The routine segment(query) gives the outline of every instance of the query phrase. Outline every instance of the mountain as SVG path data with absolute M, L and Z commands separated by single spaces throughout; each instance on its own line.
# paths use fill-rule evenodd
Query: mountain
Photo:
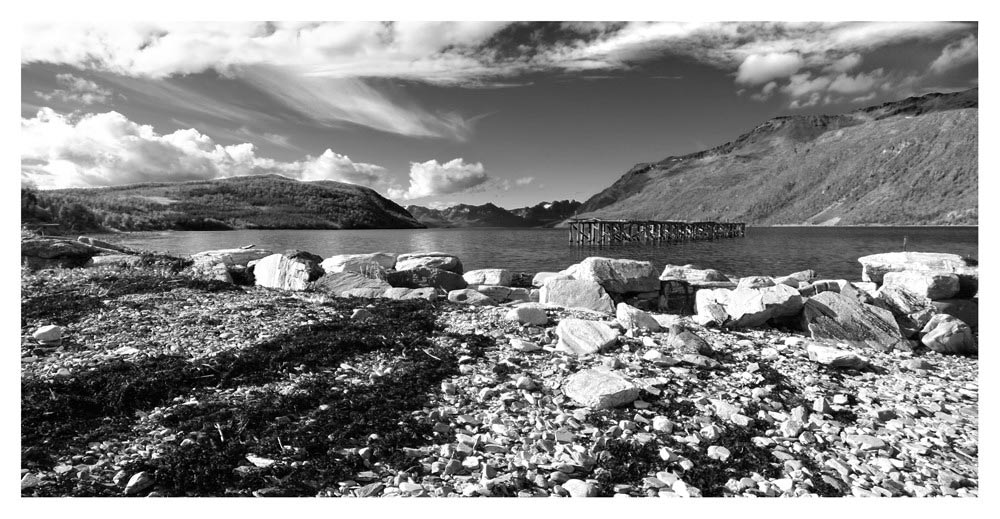
M 530 223 L 523 218 L 512 213 L 491 203 L 477 206 L 462 204 L 442 209 L 434 209 L 412 205 L 406 208 L 417 220 L 429 227 L 531 227 Z
M 791 116 L 772 118 L 731 142 L 700 152 L 636 165 L 609 187 L 587 200 L 577 212 L 582 217 L 673 220 L 741 221 L 757 225 L 789 224 L 847 225 L 978 224 L 978 88 L 961 92 L 925 95 L 865 108 L 839 115 Z
M 276 175 L 261 175 L 178 183 L 154 183 L 98 188 L 38 191 L 22 188 L 22 223 L 56 225 L 65 230 L 160 230 L 167 229 L 190 230 L 207 230 L 241 228 L 309 229 L 421 228 L 425 227 L 403 208 L 366 187 L 331 181 L 303 182 Z
M 573 200 L 561 200 L 563 201 L 545 202 L 540 203 L 535 206 L 513 209 L 510 212 L 526 220 L 533 226 L 540 226 L 547 227 L 552 226 L 574 215 L 583 203 Z

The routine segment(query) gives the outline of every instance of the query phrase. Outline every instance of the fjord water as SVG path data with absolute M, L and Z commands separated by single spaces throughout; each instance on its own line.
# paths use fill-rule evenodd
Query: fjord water
M 175 231 L 118 235 L 111 237 L 115 241 L 133 247 L 177 254 L 187 254 L 212 249 L 233 248 L 251 244 L 278 252 L 290 249 L 301 249 L 326 257 L 334 255 L 383 251 L 399 253 L 422 251 L 439 251 L 454 254 L 461 258 L 467 270 L 482 268 L 505 268 L 517 271 L 531 272 L 560 270 L 588 256 L 600 256 L 652 261 L 659 270 L 666 264 L 693 264 L 701 268 L 714 268 L 730 275 L 782 275 L 810 268 L 823 278 L 860 279 L 861 270 L 856 258 L 864 255 L 905 250 L 911 251 L 952 253 L 978 258 L 978 227 L 749 227 L 745 238 L 738 238 L 659 245 L 634 245 L 595 247 L 569 246 L 567 229 L 465 228 L 461 229 L 373 230 L 246 230 L 224 231 Z

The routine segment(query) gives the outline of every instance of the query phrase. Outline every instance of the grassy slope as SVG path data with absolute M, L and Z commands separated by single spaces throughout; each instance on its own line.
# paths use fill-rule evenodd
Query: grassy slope
M 637 166 L 610 187 L 587 201 L 580 211 L 585 217 L 745 221 L 757 224 L 823 223 L 856 224 L 976 224 L 978 213 L 978 112 L 977 108 L 941 109 L 941 101 L 933 98 L 933 103 L 908 100 L 843 116 L 792 117 L 770 120 L 737 140 L 714 150 Z

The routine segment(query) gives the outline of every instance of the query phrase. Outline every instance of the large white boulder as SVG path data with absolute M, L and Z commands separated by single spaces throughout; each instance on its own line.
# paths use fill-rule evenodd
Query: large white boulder
M 896 287 L 904 289 L 916 295 L 932 300 L 948 299 L 956 295 L 959 291 L 959 279 L 957 275 L 951 272 L 931 271 L 902 271 L 900 272 L 888 272 L 883 277 L 883 287 Z
M 313 270 L 312 266 L 308 262 L 289 257 L 283 254 L 273 254 L 258 261 L 254 267 L 255 285 L 271 288 L 290 290 L 304 290 L 308 287 Z
M 889 272 L 915 271 L 932 272 L 937 271 L 958 273 L 967 271 L 968 267 L 965 261 L 958 254 L 915 252 L 891 252 L 864 256 L 857 259 L 862 266 L 862 280 L 883 284 L 884 275 Z
M 380 252 L 365 254 L 346 254 L 333 256 L 322 261 L 320 265 L 326 273 L 347 272 L 374 272 L 393 269 L 396 262 L 396 255 L 392 253 Z
M 505 319 L 518 322 L 521 324 L 526 324 L 536 326 L 544 326 L 548 321 L 546 310 L 546 305 L 535 303 L 522 303 L 509 310 L 505 316 Z
M 939 314 L 932 317 L 920 332 L 924 334 L 920 341 L 927 347 L 939 353 L 954 353 L 958 354 L 971 353 L 978 353 L 978 346 L 971 330 L 967 324 L 951 315 Z
M 549 279 L 540 290 L 539 303 L 554 304 L 569 308 L 583 308 L 600 312 L 609 313 L 613 311 L 613 302 L 611 298 L 599 283 L 591 280 L 565 279 Z
M 658 291 L 660 287 L 659 279 L 652 262 L 624 259 L 616 259 L 600 257 L 588 257 L 579 263 L 571 266 L 560 273 L 578 280 L 589 280 L 599 283 L 607 292 L 614 293 L 645 292 Z
M 538 272 L 533 276 L 532 281 L 532 286 L 539 288 L 543 286 L 547 280 L 552 279 L 572 279 L 570 276 L 558 273 L 559 272 Z
M 465 272 L 463 277 L 469 285 L 491 285 L 510 286 L 513 276 L 511 271 L 506 269 L 479 269 Z
M 784 284 L 760 288 L 712 289 L 699 290 L 696 294 L 696 309 L 703 322 L 713 322 L 719 325 L 719 308 L 723 309 L 728 316 L 727 325 L 736 328 L 760 326 L 775 317 L 791 317 L 797 315 L 802 309 L 803 301 L 797 289 L 792 288 Z
M 564 394 L 581 405 L 596 409 L 604 409 L 618 407 L 632 403 L 639 397 L 641 389 L 634 382 L 615 372 L 599 368 L 581 371 L 570 376 L 563 387 Z
M 806 347 L 806 351 L 809 359 L 813 361 L 830 367 L 862 369 L 868 366 L 869 362 L 867 359 L 847 350 L 822 345 L 814 343 L 809 343 Z
M 438 252 L 418 252 L 414 253 L 408 253 L 399 255 L 396 260 L 395 269 L 399 271 L 412 269 L 418 267 L 435 268 L 449 271 L 461 275 L 464 273 L 464 268 L 460 259 L 454 255 Z
M 41 343 L 58 343 L 62 338 L 65 330 L 62 326 L 54 325 L 46 325 L 37 329 L 32 335 L 35 340 Z
M 273 251 L 265 249 L 219 249 L 199 252 L 191 255 L 191 258 L 194 262 L 195 266 L 212 266 L 219 263 L 222 263 L 228 266 L 236 265 L 247 266 L 248 263 L 255 260 L 260 260 L 274 254 Z
M 568 318 L 561 321 L 557 327 L 556 332 L 558 338 L 557 349 L 569 353 L 574 353 L 580 355 L 595 353 L 602 351 L 616 344 L 619 336 L 619 332 L 602 322 Z
M 677 279 L 682 279 L 691 282 L 726 282 L 730 281 L 726 276 L 717 270 L 713 269 L 699 269 L 690 264 L 680 266 L 667 264 L 658 278 L 662 280 Z

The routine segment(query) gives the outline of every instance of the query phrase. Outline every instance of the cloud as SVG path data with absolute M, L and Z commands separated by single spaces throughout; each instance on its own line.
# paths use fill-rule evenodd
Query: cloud
M 830 92 L 853 95 L 871 91 L 883 78 L 884 69 L 880 68 L 868 73 L 860 73 L 854 76 L 850 76 L 844 73 L 837 76 L 829 85 Z
M 389 197 L 399 199 L 413 199 L 465 192 L 486 184 L 492 179 L 486 173 L 482 163 L 466 163 L 463 158 L 457 158 L 443 164 L 434 159 L 421 163 L 415 162 L 411 163 L 408 189 L 393 188 L 389 190 Z
M 525 177 L 522 177 L 514 180 L 514 185 L 518 187 L 523 187 L 528 185 L 532 183 L 535 179 L 534 177 L 529 176 Z
M 978 61 L 978 40 L 976 35 L 970 35 L 958 41 L 950 43 L 942 49 L 942 53 L 930 64 L 929 71 L 936 74 L 940 74 L 949 70 Z
M 806 73 L 792 75 L 788 84 L 787 84 L 780 89 L 793 98 L 800 98 L 813 95 L 812 94 L 824 91 L 833 80 L 825 76 L 821 76 L 813 78 L 811 73 L 805 72 Z
M 853 53 L 836 60 L 826 67 L 826 71 L 837 72 L 847 72 L 857 67 L 863 60 L 861 55 L 857 53 Z
M 771 53 L 764 55 L 753 54 L 747 57 L 741 64 L 737 72 L 736 82 L 741 84 L 756 85 L 766 83 L 773 79 L 785 78 L 796 72 L 803 66 L 804 62 L 798 54 L 792 53 L 785 54 L 779 53 Z
M 63 102 L 72 102 L 87 105 L 99 103 L 105 104 L 112 98 L 113 94 L 110 90 L 101 87 L 95 82 L 66 73 L 67 74 L 57 74 L 56 79 L 59 84 L 64 87 L 47 93 L 38 91 L 34 92 L 37 97 L 46 101 L 59 100 Z
M 377 165 L 354 162 L 349 157 L 327 150 L 318 157 L 307 156 L 300 161 L 284 162 L 257 156 L 255 146 L 248 142 L 223 147 L 195 129 L 184 129 L 163 135 L 157 133 L 152 126 L 135 123 L 118 112 L 95 113 L 78 116 L 66 116 L 44 107 L 34 118 L 21 120 L 21 180 L 33 182 L 42 188 L 89 187 L 145 182 L 205 180 L 224 177 L 275 173 L 303 180 L 335 180 L 377 188 L 388 188 L 390 179 L 383 168 Z

